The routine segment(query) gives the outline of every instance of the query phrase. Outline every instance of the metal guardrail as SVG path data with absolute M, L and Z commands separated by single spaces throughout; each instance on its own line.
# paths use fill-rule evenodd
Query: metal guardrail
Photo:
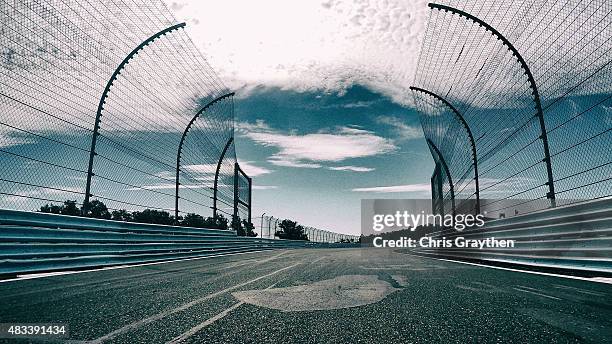
M 458 232 L 454 230 L 442 231 L 430 234 L 433 238 L 453 239 L 460 236 L 466 239 L 483 239 L 491 237 L 498 239 L 515 239 L 515 248 L 436 248 L 418 249 L 417 253 L 459 259 L 478 260 L 501 263 L 517 264 L 579 271 L 612 273 L 612 198 L 598 200 L 531 213 L 510 218 L 489 221 L 480 229 Z
M 0 275 L 7 276 L 31 273 L 89 268 L 164 261 L 178 259 L 193 258 L 232 253 L 238 253 L 287 248 L 302 248 L 345 247 L 349 244 L 325 244 L 300 241 L 254 238 L 237 236 L 235 231 L 134 223 L 42 213 L 37 213 L 0 209 Z

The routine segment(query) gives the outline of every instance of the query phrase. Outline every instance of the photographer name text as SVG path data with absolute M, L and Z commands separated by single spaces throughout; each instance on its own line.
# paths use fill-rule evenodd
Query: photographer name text
M 401 237 L 398 239 L 384 239 L 381 237 L 375 237 L 373 241 L 373 246 L 379 248 L 418 248 L 416 247 L 425 248 L 476 248 L 480 249 L 489 248 L 511 248 L 515 247 L 515 240 L 497 239 L 492 237 L 481 239 L 467 239 L 464 237 L 460 236 L 453 239 L 447 239 L 446 237 L 436 238 L 426 236 L 417 240 L 412 238 L 405 237 Z

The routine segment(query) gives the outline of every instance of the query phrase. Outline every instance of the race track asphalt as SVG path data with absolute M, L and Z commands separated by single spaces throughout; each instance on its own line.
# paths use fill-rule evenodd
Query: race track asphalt
M 0 323 L 62 323 L 69 326 L 69 342 L 116 343 L 465 343 L 610 343 L 612 339 L 612 285 L 588 281 L 503 270 L 420 257 L 388 249 L 299 249 L 254 253 L 4 282 L 0 283 Z M 34 340 L 0 339 L 0 342 L 38 342 Z

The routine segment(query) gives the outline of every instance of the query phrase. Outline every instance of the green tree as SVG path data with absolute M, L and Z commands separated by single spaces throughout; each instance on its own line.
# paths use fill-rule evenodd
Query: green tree
M 66 215 L 76 216 L 80 216 L 81 215 L 81 211 L 77 206 L 75 201 L 70 200 L 66 200 L 61 208 L 61 214 Z
M 202 228 L 206 228 L 206 220 L 200 215 L 193 213 L 188 213 L 183 219 L 180 223 L 180 225 L 184 226 Z
M 62 210 L 62 206 L 57 205 L 53 204 L 45 204 L 45 205 L 41 207 L 39 211 L 43 213 L 49 213 L 56 214 L 60 214 Z
M 242 225 L 240 218 L 237 216 L 232 216 L 232 221 L 230 226 L 232 230 L 236 231 L 237 235 L 240 236 L 245 236 L 246 234 Z
M 85 213 L 86 216 L 89 217 L 101 219 L 110 219 L 111 215 L 106 205 L 102 202 L 98 200 L 92 200 L 94 201 L 90 201 L 87 207 L 83 206 L 88 210 Z
M 304 232 L 304 227 L 297 224 L 297 222 L 286 219 L 279 224 L 281 231 L 276 232 L 276 236 L 282 239 L 295 240 L 308 240 L 307 236 Z
M 120 210 L 116 210 L 112 211 L 111 216 L 111 217 L 113 220 L 122 221 L 132 221 L 132 214 L 128 211 L 126 209 L 122 209 Z
M 132 213 L 132 221 L 140 223 L 160 224 L 167 225 L 174 225 L 175 221 L 174 217 L 167 212 L 153 209 L 146 209 L 141 212 L 137 211 Z
M 243 220 L 242 221 L 242 225 L 243 229 L 246 234 L 246 236 L 252 237 L 256 237 L 257 235 L 258 234 L 254 232 L 255 226 L 250 222 L 245 219 Z
M 218 214 L 214 217 L 208 217 L 205 219 L 205 223 L 204 228 L 217 229 L 227 230 L 229 229 L 228 224 L 228 219 L 223 216 L 224 215 Z

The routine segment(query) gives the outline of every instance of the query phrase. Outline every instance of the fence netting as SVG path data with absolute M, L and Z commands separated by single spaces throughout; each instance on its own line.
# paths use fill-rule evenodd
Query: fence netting
M 102 201 L 110 209 L 141 210 L 145 208 L 175 212 L 178 147 L 185 130 L 196 114 L 206 106 L 185 135 L 179 167 L 179 214 L 193 212 L 206 216 L 212 214 L 214 181 L 220 157 L 228 140 L 233 137 L 233 99 L 229 97 L 213 102 L 229 91 L 185 32 L 184 26 L 175 20 L 162 1 L 126 0 L 93 1 L 51 0 L 47 1 L 0 1 L 0 48 L 0 207 L 35 211 L 45 203 L 75 200 L 81 206 L 85 200 L 88 171 L 96 118 L 100 119 L 92 165 L 90 199 Z M 227 151 L 219 169 L 218 196 L 221 211 L 231 214 L 233 199 L 235 151 L 233 144 Z
M 517 213 L 612 195 L 612 156 L 609 151 L 612 146 L 612 53 L 612 3 L 604 0 L 582 1 L 497 1 L 469 0 L 465 1 L 443 1 L 432 5 L 419 59 L 414 85 L 435 95 L 414 91 L 415 105 L 420 112 L 425 135 L 436 145 L 449 168 L 449 177 L 442 168 L 443 189 L 442 197 L 449 198 L 447 190 L 454 189 L 457 209 L 473 206 L 476 189 L 470 144 L 465 130 L 442 99 L 454 107 L 467 123 L 475 139 L 480 199 L 486 199 L 491 209 L 500 210 L 510 207 Z M 432 153 L 437 164 L 440 157 Z

